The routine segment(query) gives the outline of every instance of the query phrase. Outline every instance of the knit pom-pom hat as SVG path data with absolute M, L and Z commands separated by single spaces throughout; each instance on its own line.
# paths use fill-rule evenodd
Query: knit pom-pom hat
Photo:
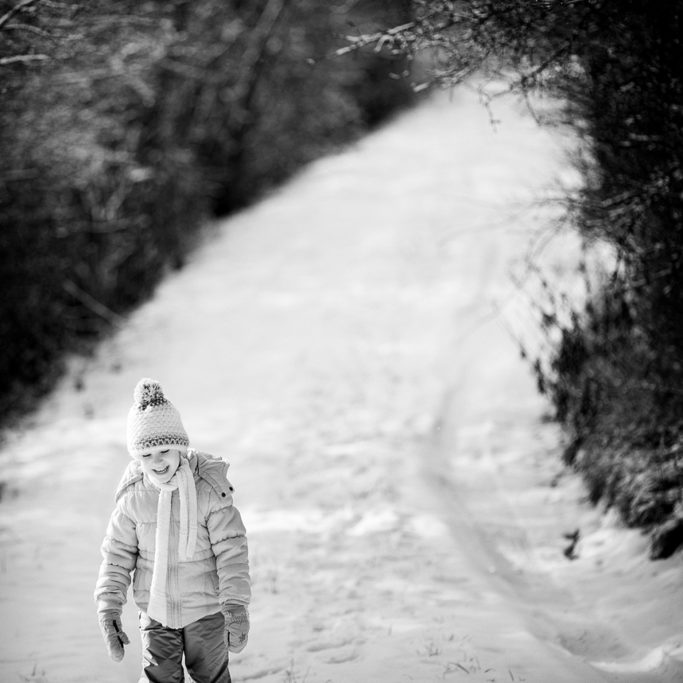
M 127 447 L 131 456 L 138 457 L 145 453 L 171 447 L 187 448 L 189 444 L 188 436 L 181 421 L 180 414 L 170 401 L 165 398 L 161 385 L 153 379 L 143 378 L 137 384 L 133 392 L 134 402 L 128 413 L 127 424 Z

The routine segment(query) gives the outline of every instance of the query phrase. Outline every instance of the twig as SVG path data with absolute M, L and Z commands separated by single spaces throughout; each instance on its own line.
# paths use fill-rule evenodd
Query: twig
M 91 295 L 79 287 L 72 281 L 68 279 L 63 282 L 63 289 L 75 298 L 94 313 L 102 318 L 115 327 L 120 327 L 124 322 L 122 317 L 97 300 Z
M 16 31 L 24 31 L 29 32 L 42 37 L 55 39 L 54 37 L 50 32 L 33 25 L 21 23 L 14 23 L 10 24 L 7 24 L 6 29 Z
M 3 66 L 14 63 L 24 63 L 32 61 L 44 61 L 49 59 L 48 55 L 42 54 L 34 54 L 32 55 L 18 55 L 7 57 L 0 58 L 0 66 Z
M 12 16 L 37 1 L 35 0 L 23 0 L 20 2 L 7 12 L 0 19 L 0 31 Z
M 414 21 L 391 28 L 386 31 L 378 32 L 371 34 L 363 34 L 357 37 L 349 36 L 347 38 L 351 44 L 345 47 L 335 50 L 334 55 L 340 56 L 374 43 L 378 43 L 382 41 L 386 42 L 388 39 L 392 39 L 404 32 L 415 27 Z
M 267 43 L 270 38 L 279 19 L 288 4 L 286 0 L 269 0 L 251 34 L 251 39 L 244 50 L 240 66 L 240 77 L 234 88 L 236 102 L 247 109 L 259 78 L 259 66 L 263 60 Z

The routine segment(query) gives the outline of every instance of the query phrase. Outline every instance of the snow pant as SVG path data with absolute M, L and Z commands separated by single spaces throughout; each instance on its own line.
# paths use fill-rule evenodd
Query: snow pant
M 139 683 L 180 683 L 184 682 L 183 655 L 186 668 L 194 683 L 232 683 L 228 667 L 228 651 L 224 643 L 224 618 L 221 612 L 210 615 L 179 629 L 165 627 L 141 611 L 139 617 L 142 642 L 143 668 Z

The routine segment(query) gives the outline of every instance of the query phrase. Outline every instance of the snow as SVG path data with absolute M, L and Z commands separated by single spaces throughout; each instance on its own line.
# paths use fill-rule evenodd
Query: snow
M 63 683 L 136 681 L 140 656 L 135 607 L 127 604 L 123 623 L 132 641 L 121 664 L 109 661 L 99 634 L 92 598 L 101 542 L 117 481 L 127 462 L 124 419 L 139 377 L 156 377 L 181 413 L 193 445 L 226 458 L 249 535 L 254 592 L 250 644 L 230 664 L 234 681 L 306 683 L 372 681 L 670 682 L 683 680 L 683 594 L 680 558 L 648 563 L 646 538 L 586 503 L 580 480 L 560 466 L 562 439 L 507 329 L 534 335 L 509 272 L 525 268 L 525 253 L 545 235 L 554 209 L 537 201 L 576 181 L 565 160 L 572 139 L 556 130 L 539 130 L 520 105 L 506 98 L 494 100 L 495 128 L 472 90 L 461 89 L 404 115 L 345 152 L 315 163 L 272 197 L 221 224 L 184 270 L 167 277 L 152 300 L 136 311 L 92 359 L 74 358 L 69 374 L 20 429 L 7 435 L 0 456 L 5 484 L 0 531 L 0 680 Z M 578 249 L 568 236 L 551 241 L 542 256 L 559 278 L 568 278 Z M 565 533 L 581 531 L 575 561 L 564 557 Z

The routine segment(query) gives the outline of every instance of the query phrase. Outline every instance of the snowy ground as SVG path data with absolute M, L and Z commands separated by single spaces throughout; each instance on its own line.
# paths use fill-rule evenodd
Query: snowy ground
M 517 319 L 508 275 L 548 216 L 532 202 L 564 168 L 561 140 L 538 128 L 507 101 L 496 104 L 497 131 L 472 94 L 463 91 L 407 114 L 344 154 L 316 163 L 276 195 L 225 223 L 185 270 L 168 278 L 157 292 L 90 361 L 75 360 L 71 374 L 18 433 L 10 434 L 0 453 L 5 490 L 0 512 L 0 680 L 63 683 L 136 681 L 139 663 L 135 608 L 129 603 L 124 621 L 133 642 L 122 664 L 111 663 L 100 640 L 91 595 L 99 561 L 98 549 L 119 475 L 127 463 L 123 425 L 135 382 L 142 376 L 156 377 L 181 411 L 193 444 L 231 461 L 231 478 L 249 533 L 253 574 L 252 634 L 247 650 L 232 659 L 233 680 L 300 683 L 393 681 L 670 682 L 683 680 L 683 587 L 680 558 L 649 564 L 644 539 L 585 504 L 579 481 L 560 467 L 561 438 L 556 426 L 542 419 L 547 409 L 501 320 Z M 578 560 L 566 560 L 563 534 L 579 528 Z M 555 273 L 561 278 L 568 259 L 559 260 Z

